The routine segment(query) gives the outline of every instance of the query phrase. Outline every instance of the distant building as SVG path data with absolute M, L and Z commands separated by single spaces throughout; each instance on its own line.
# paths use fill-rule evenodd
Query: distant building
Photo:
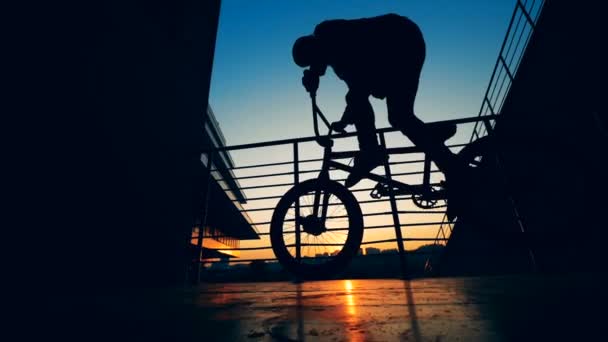
M 224 256 L 219 259 L 221 260 L 211 263 L 210 268 L 210 269 L 215 270 L 224 270 L 229 268 L 229 258 L 226 256 Z
M 372 247 L 369 247 L 365 249 L 366 253 L 366 255 L 380 254 L 380 249 Z
M 363 254 L 363 249 L 361 248 L 359 248 L 357 255 L 363 255 L 364 253 Z
M 391 248 L 393 249 L 386 249 L 381 251 L 380 253 L 383 254 L 398 254 L 398 250 L 395 248 Z
M 228 258 L 238 257 L 240 253 L 231 249 L 240 247 L 240 240 L 259 239 L 258 234 L 249 217 L 243 210 L 241 205 L 246 203 L 246 199 L 232 171 L 234 164 L 228 152 L 222 151 L 215 156 L 211 165 L 211 178 L 209 184 L 209 193 L 205 195 L 208 201 L 204 226 L 201 218 L 197 221 L 192 229 L 191 238 L 191 246 L 195 261 L 199 254 L 202 259 L 221 258 L 222 262 L 217 267 L 224 263 L 228 264 Z M 205 129 L 204 136 L 207 148 L 219 148 L 225 146 L 225 139 L 214 116 L 212 109 L 208 107 L 207 112 L 208 118 L 205 122 Z M 202 153 L 201 161 L 207 169 L 210 165 L 207 155 Z M 199 237 L 202 232 L 202 246 L 198 246 Z

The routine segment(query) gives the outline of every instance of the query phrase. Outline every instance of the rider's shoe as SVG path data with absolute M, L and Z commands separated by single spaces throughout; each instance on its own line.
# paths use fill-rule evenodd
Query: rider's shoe
M 379 166 L 384 164 L 388 159 L 388 155 L 384 149 L 380 148 L 376 149 L 361 151 L 355 156 L 354 161 L 353 169 L 350 173 L 345 182 L 345 186 L 349 188 L 357 184 L 361 180 L 370 172 L 375 168 Z

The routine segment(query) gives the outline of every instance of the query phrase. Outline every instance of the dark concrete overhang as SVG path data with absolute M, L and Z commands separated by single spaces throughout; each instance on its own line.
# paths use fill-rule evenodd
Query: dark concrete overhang
M 220 228 L 226 235 L 240 239 L 259 239 L 258 234 L 250 218 L 246 213 L 241 211 L 243 209 L 238 202 L 231 199 L 215 180 L 211 178 L 210 185 L 210 191 L 208 201 L 208 207 L 206 211 L 208 216 L 206 221 L 208 225 Z

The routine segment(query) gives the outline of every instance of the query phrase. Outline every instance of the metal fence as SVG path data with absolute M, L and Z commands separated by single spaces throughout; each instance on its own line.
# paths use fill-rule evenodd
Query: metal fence
M 500 114 L 506 98 L 514 79 L 527 46 L 536 26 L 537 21 L 542 11 L 544 0 L 518 0 L 514 9 L 505 37 L 503 41 L 484 96 L 479 112 L 479 116 Z M 470 141 L 477 139 L 488 133 L 483 125 L 475 124 Z
M 269 231 L 272 214 L 279 200 L 289 188 L 300 182 L 317 177 L 322 163 L 322 149 L 315 141 L 314 137 L 301 138 L 226 147 L 208 152 L 213 153 L 229 152 L 236 160 L 240 160 L 243 164 L 230 168 L 248 203 L 242 204 L 242 211 L 248 215 L 260 236 L 260 240 L 243 240 L 239 248 L 231 249 L 240 251 L 241 258 L 230 259 L 230 263 L 250 263 L 254 261 L 275 261 L 269 238 Z M 362 248 L 372 247 L 384 252 L 393 252 L 401 257 L 404 265 L 407 253 L 420 254 L 429 253 L 418 248 L 430 244 L 443 245 L 449 238 L 449 232 L 442 227 L 447 224 L 444 220 L 446 204 L 441 200 L 435 208 L 424 210 L 415 206 L 408 195 L 389 196 L 377 199 L 371 198 L 370 193 L 375 186 L 375 182 L 364 180 L 351 189 L 362 209 L 365 230 Z M 399 148 L 401 153 L 391 155 L 386 167 L 378 167 L 374 172 L 392 179 L 414 185 L 422 184 L 424 164 L 427 159 L 424 153 L 413 145 L 399 132 L 392 128 L 377 130 L 380 143 L 386 148 Z M 336 136 L 334 151 L 353 151 L 356 145 L 355 133 Z M 474 125 L 480 120 L 493 119 L 490 117 L 475 117 L 431 123 L 433 125 L 456 124 L 460 127 Z M 454 153 L 467 144 L 465 135 L 457 135 L 446 143 Z M 431 164 L 430 182 L 437 185 L 444 177 L 434 164 Z M 333 168 L 330 172 L 331 179 L 342 182 L 345 178 L 346 172 Z M 331 244 L 325 252 L 331 255 Z M 344 158 L 342 162 L 349 162 L 348 158 Z M 214 260 L 203 260 L 209 262 Z
M 516 4 L 503 41 L 478 113 L 478 117 L 492 116 L 500 114 L 508 93 L 513 83 L 520 64 L 543 8 L 545 0 L 518 0 Z M 451 235 L 453 227 L 445 216 L 437 234 L 435 244 L 445 244 L 445 239 Z M 479 120 L 474 125 L 469 143 L 488 134 L 488 125 L 479 124 L 484 120 Z M 440 261 L 436 254 L 427 259 L 426 267 L 430 272 L 434 265 Z M 516 208 L 514 207 L 514 213 L 521 226 L 521 220 Z

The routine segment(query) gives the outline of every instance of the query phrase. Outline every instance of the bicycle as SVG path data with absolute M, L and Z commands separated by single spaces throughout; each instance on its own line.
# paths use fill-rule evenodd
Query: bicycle
M 311 96 L 312 101 L 313 123 L 316 141 L 324 149 L 321 169 L 317 178 L 304 181 L 291 188 L 279 201 L 273 213 L 270 228 L 271 245 L 276 257 L 283 267 L 301 279 L 312 279 L 329 277 L 344 269 L 358 252 L 363 238 L 363 215 L 358 201 L 347 187 L 330 178 L 330 168 L 350 172 L 352 167 L 333 160 L 347 157 L 344 152 L 332 152 L 334 136 L 332 127 L 317 105 L 315 96 Z M 369 195 L 376 199 L 392 195 L 410 195 L 415 205 L 423 209 L 436 208 L 440 200 L 447 200 L 446 182 L 435 184 L 430 182 L 431 167 L 430 160 L 425 159 L 422 184 L 417 185 L 407 184 L 370 172 L 364 177 L 378 183 Z M 480 160 L 487 148 L 487 138 L 481 138 L 466 146 L 458 153 L 458 157 L 471 168 L 479 166 Z M 319 134 L 318 116 L 322 119 L 329 131 L 324 137 Z M 340 247 L 332 253 L 318 253 L 317 247 Z M 386 148 L 387 155 L 403 152 L 404 148 Z M 302 247 L 311 249 L 306 252 L 302 254 Z M 454 134 L 457 128 L 452 124 Z M 323 243 L 318 242 L 323 239 Z

